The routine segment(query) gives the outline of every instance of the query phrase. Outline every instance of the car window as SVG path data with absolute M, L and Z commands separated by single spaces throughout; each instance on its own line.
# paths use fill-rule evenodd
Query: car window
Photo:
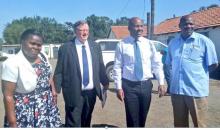
M 158 42 L 154 42 L 155 47 L 158 52 L 162 52 L 160 51 L 164 50 L 165 47 L 167 47 L 163 45 Z
M 99 42 L 100 46 L 101 46 L 101 50 L 104 51 L 114 51 L 116 48 L 116 46 L 118 42 L 116 41 L 101 41 L 103 42 Z

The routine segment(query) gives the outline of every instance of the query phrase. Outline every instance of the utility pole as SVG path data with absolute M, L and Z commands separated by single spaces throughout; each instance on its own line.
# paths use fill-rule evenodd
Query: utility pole
M 150 31 L 151 30 L 150 32 L 151 36 L 150 34 L 150 39 L 154 39 L 154 22 L 155 8 L 155 0 L 151 0 L 151 24 L 150 29 L 151 27 Z
M 150 19 L 151 15 L 150 17 L 150 12 L 147 12 L 147 38 L 150 39 L 151 39 L 151 26 Z

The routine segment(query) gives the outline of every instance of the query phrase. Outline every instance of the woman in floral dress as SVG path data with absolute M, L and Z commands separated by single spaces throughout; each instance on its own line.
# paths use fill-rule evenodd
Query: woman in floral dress
M 21 51 L 13 57 L 6 60 L 2 65 L 2 82 L 4 102 L 6 114 L 5 123 L 5 127 L 60 127 L 61 125 L 60 113 L 56 104 L 56 93 L 55 88 L 53 84 L 50 66 L 46 57 L 40 52 L 42 47 L 43 40 L 40 34 L 36 30 L 30 29 L 24 32 L 21 37 Z

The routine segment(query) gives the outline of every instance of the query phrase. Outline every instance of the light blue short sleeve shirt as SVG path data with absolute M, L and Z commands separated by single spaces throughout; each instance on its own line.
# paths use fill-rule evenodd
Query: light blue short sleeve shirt
M 167 65 L 171 65 L 171 78 L 172 76 L 171 80 L 170 93 L 190 96 L 197 97 L 201 97 L 208 96 L 209 92 L 209 77 L 208 66 L 214 64 L 218 63 L 215 47 L 212 41 L 206 37 L 198 33 L 194 32 L 188 39 L 184 40 L 178 35 L 172 40 L 171 41 L 168 48 L 168 53 L 166 59 L 166 63 Z

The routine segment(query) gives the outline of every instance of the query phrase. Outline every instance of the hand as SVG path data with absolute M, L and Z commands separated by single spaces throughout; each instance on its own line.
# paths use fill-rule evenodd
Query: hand
M 167 90 L 167 87 L 164 85 L 159 85 L 158 87 L 158 91 L 159 97 L 161 97 L 165 95 Z
M 108 84 L 104 86 L 103 86 L 105 90 L 108 90 L 109 88 L 109 84 Z
M 52 93 L 53 99 L 53 103 L 56 104 L 57 104 L 57 93 L 54 82 L 52 76 L 51 77 L 49 81 Z
M 122 89 L 118 89 L 117 92 L 117 98 L 121 101 L 123 102 L 124 100 L 124 93 Z
M 52 89 L 53 102 L 55 104 L 57 104 L 57 92 L 56 91 Z
M 17 126 L 16 122 L 12 123 L 9 123 L 9 126 L 13 128 L 17 128 Z

